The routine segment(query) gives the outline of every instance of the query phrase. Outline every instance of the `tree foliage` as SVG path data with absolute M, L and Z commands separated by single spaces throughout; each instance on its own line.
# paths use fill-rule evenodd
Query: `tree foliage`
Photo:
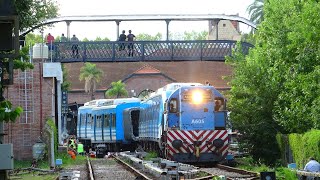
M 68 81 L 68 72 L 64 66 L 64 64 L 60 65 L 62 66 L 63 78 L 63 83 L 61 85 L 61 89 L 65 91 L 68 91 L 70 89 L 71 83 L 72 82 Z
M 91 64 L 93 63 L 86 62 L 82 68 L 81 66 L 79 79 L 80 81 L 84 80 L 85 82 L 85 92 L 91 94 L 91 98 L 93 101 L 94 97 L 94 93 L 96 90 L 96 86 L 98 82 L 100 82 L 103 72 L 103 71 L 96 67 L 96 64 Z
M 158 32 L 155 36 L 150 35 L 145 33 L 141 33 L 136 36 L 136 40 L 141 41 L 160 41 L 162 38 L 162 34 Z
M 264 4 L 265 0 L 254 0 L 254 2 L 248 6 L 247 10 L 250 16 L 250 20 L 257 24 L 259 24 L 263 21 L 264 17 L 264 12 L 263 7 L 264 9 Z
M 295 133 L 289 135 L 289 144 L 295 161 L 300 169 L 302 169 L 309 159 L 310 157 L 314 157 L 316 159 L 320 159 L 320 134 L 320 130 L 316 130 L 312 130 L 307 132 L 303 134 L 299 134 Z
M 246 58 L 240 55 L 236 55 L 228 60 L 235 67 L 232 81 L 229 102 L 231 113 L 231 119 L 235 127 L 243 132 L 243 143 L 245 141 L 256 159 L 261 158 L 268 162 L 274 162 L 279 153 L 276 144 L 275 136 L 277 132 L 284 133 L 302 133 L 314 128 L 316 129 L 320 127 L 320 88 L 319 84 L 320 80 L 320 63 L 319 59 L 320 49 L 320 44 L 318 40 L 320 39 L 320 20 L 317 13 L 320 9 L 320 4 L 311 0 L 305 1 L 293 0 L 289 0 L 285 2 L 278 0 L 268 0 L 264 8 L 265 15 L 257 33 L 256 47 L 252 50 Z
M 33 47 L 36 43 L 41 43 L 43 42 L 43 38 L 45 38 L 40 35 L 31 33 L 28 33 L 25 38 L 25 45 L 29 47 Z
M 20 107 L 19 106 L 15 108 L 12 107 L 12 103 L 9 101 L 1 101 L 0 104 L 0 122 L 2 121 L 6 122 L 10 122 L 10 121 L 14 122 L 20 115 L 23 111 L 24 110 Z
M 112 82 L 111 85 L 112 86 L 111 89 L 107 90 L 105 94 L 108 97 L 113 97 L 115 96 L 117 98 L 124 96 L 128 96 L 128 93 L 126 89 L 125 88 L 125 84 L 120 81 L 122 80 L 120 80 L 116 82 Z
M 53 18 L 58 16 L 58 6 L 56 1 L 54 0 L 45 0 L 47 1 L 39 0 L 15 0 L 15 5 L 19 18 L 19 27 L 20 31 L 26 30 L 27 29 L 35 25 L 39 24 L 42 20 Z
M 206 31 L 198 32 L 194 31 L 188 32 L 186 30 L 183 34 L 179 33 L 170 33 L 170 39 L 175 40 L 207 40 L 208 34 L 208 32 Z

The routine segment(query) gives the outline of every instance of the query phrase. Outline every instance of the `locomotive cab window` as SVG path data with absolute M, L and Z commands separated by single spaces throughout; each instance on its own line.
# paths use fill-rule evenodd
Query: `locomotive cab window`
M 215 111 L 224 111 L 225 109 L 225 103 L 223 98 L 215 98 Z
M 177 99 L 174 98 L 170 100 L 169 105 L 169 112 L 172 113 L 176 113 L 177 111 L 177 106 L 178 102 L 177 104 Z

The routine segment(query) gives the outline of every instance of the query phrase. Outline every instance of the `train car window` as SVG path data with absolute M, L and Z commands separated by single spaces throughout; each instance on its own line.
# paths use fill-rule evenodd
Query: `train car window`
M 89 125 L 92 121 L 93 120 L 93 116 L 91 114 L 87 114 L 87 122 Z
M 97 115 L 96 123 L 96 127 L 101 128 L 102 120 L 101 115 L 99 115 L 98 117 Z
M 112 114 L 112 127 L 116 127 L 116 115 L 114 114 Z
M 81 114 L 81 124 L 84 125 L 86 124 L 86 115 L 85 114 Z
M 104 117 L 104 127 L 109 127 L 110 125 L 110 115 L 109 114 L 105 114 Z
M 224 111 L 225 110 L 224 99 L 220 98 L 216 98 L 215 101 L 215 111 Z
M 177 111 L 177 99 L 173 98 L 174 99 L 171 99 L 169 104 L 170 104 L 169 108 L 169 112 L 172 113 L 176 113 Z

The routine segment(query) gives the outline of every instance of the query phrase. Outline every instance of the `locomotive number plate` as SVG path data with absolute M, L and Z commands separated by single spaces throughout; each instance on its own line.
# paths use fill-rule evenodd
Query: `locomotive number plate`
M 194 118 L 196 119 L 192 119 L 191 123 L 194 124 L 199 124 L 204 123 L 204 119 L 202 118 Z

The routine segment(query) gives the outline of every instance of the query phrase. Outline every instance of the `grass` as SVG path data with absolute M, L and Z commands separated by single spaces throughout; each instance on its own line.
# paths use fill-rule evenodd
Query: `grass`
M 31 173 L 19 174 L 11 176 L 9 177 L 13 179 L 17 178 L 25 180 L 49 180 L 56 179 L 59 175 L 58 171 L 52 174 L 45 174 L 42 172 L 34 171 L 29 172 Z M 62 164 L 61 168 L 65 169 L 76 165 L 81 165 L 86 163 L 86 157 L 84 156 L 77 156 L 75 160 L 71 159 L 67 153 L 58 153 L 55 158 L 56 159 L 62 159 L 63 164 Z M 14 168 L 16 169 L 23 168 L 27 168 L 31 167 L 31 165 L 32 161 L 21 161 L 15 160 L 14 164 Z M 38 161 L 38 165 L 37 168 L 48 170 L 50 169 L 50 165 L 47 159 L 43 159 Z
M 262 172 L 275 172 L 278 180 L 296 180 L 298 179 L 295 172 L 290 170 L 289 168 L 279 166 L 275 167 L 269 167 L 265 165 L 258 162 L 254 162 L 254 160 L 250 157 L 244 157 L 236 160 L 239 164 L 238 163 L 237 168 L 243 169 L 259 173 Z
M 151 151 L 152 152 L 148 152 L 147 154 L 144 158 L 144 160 L 148 160 L 147 161 L 152 159 L 153 158 L 157 158 L 158 156 L 157 152 Z

